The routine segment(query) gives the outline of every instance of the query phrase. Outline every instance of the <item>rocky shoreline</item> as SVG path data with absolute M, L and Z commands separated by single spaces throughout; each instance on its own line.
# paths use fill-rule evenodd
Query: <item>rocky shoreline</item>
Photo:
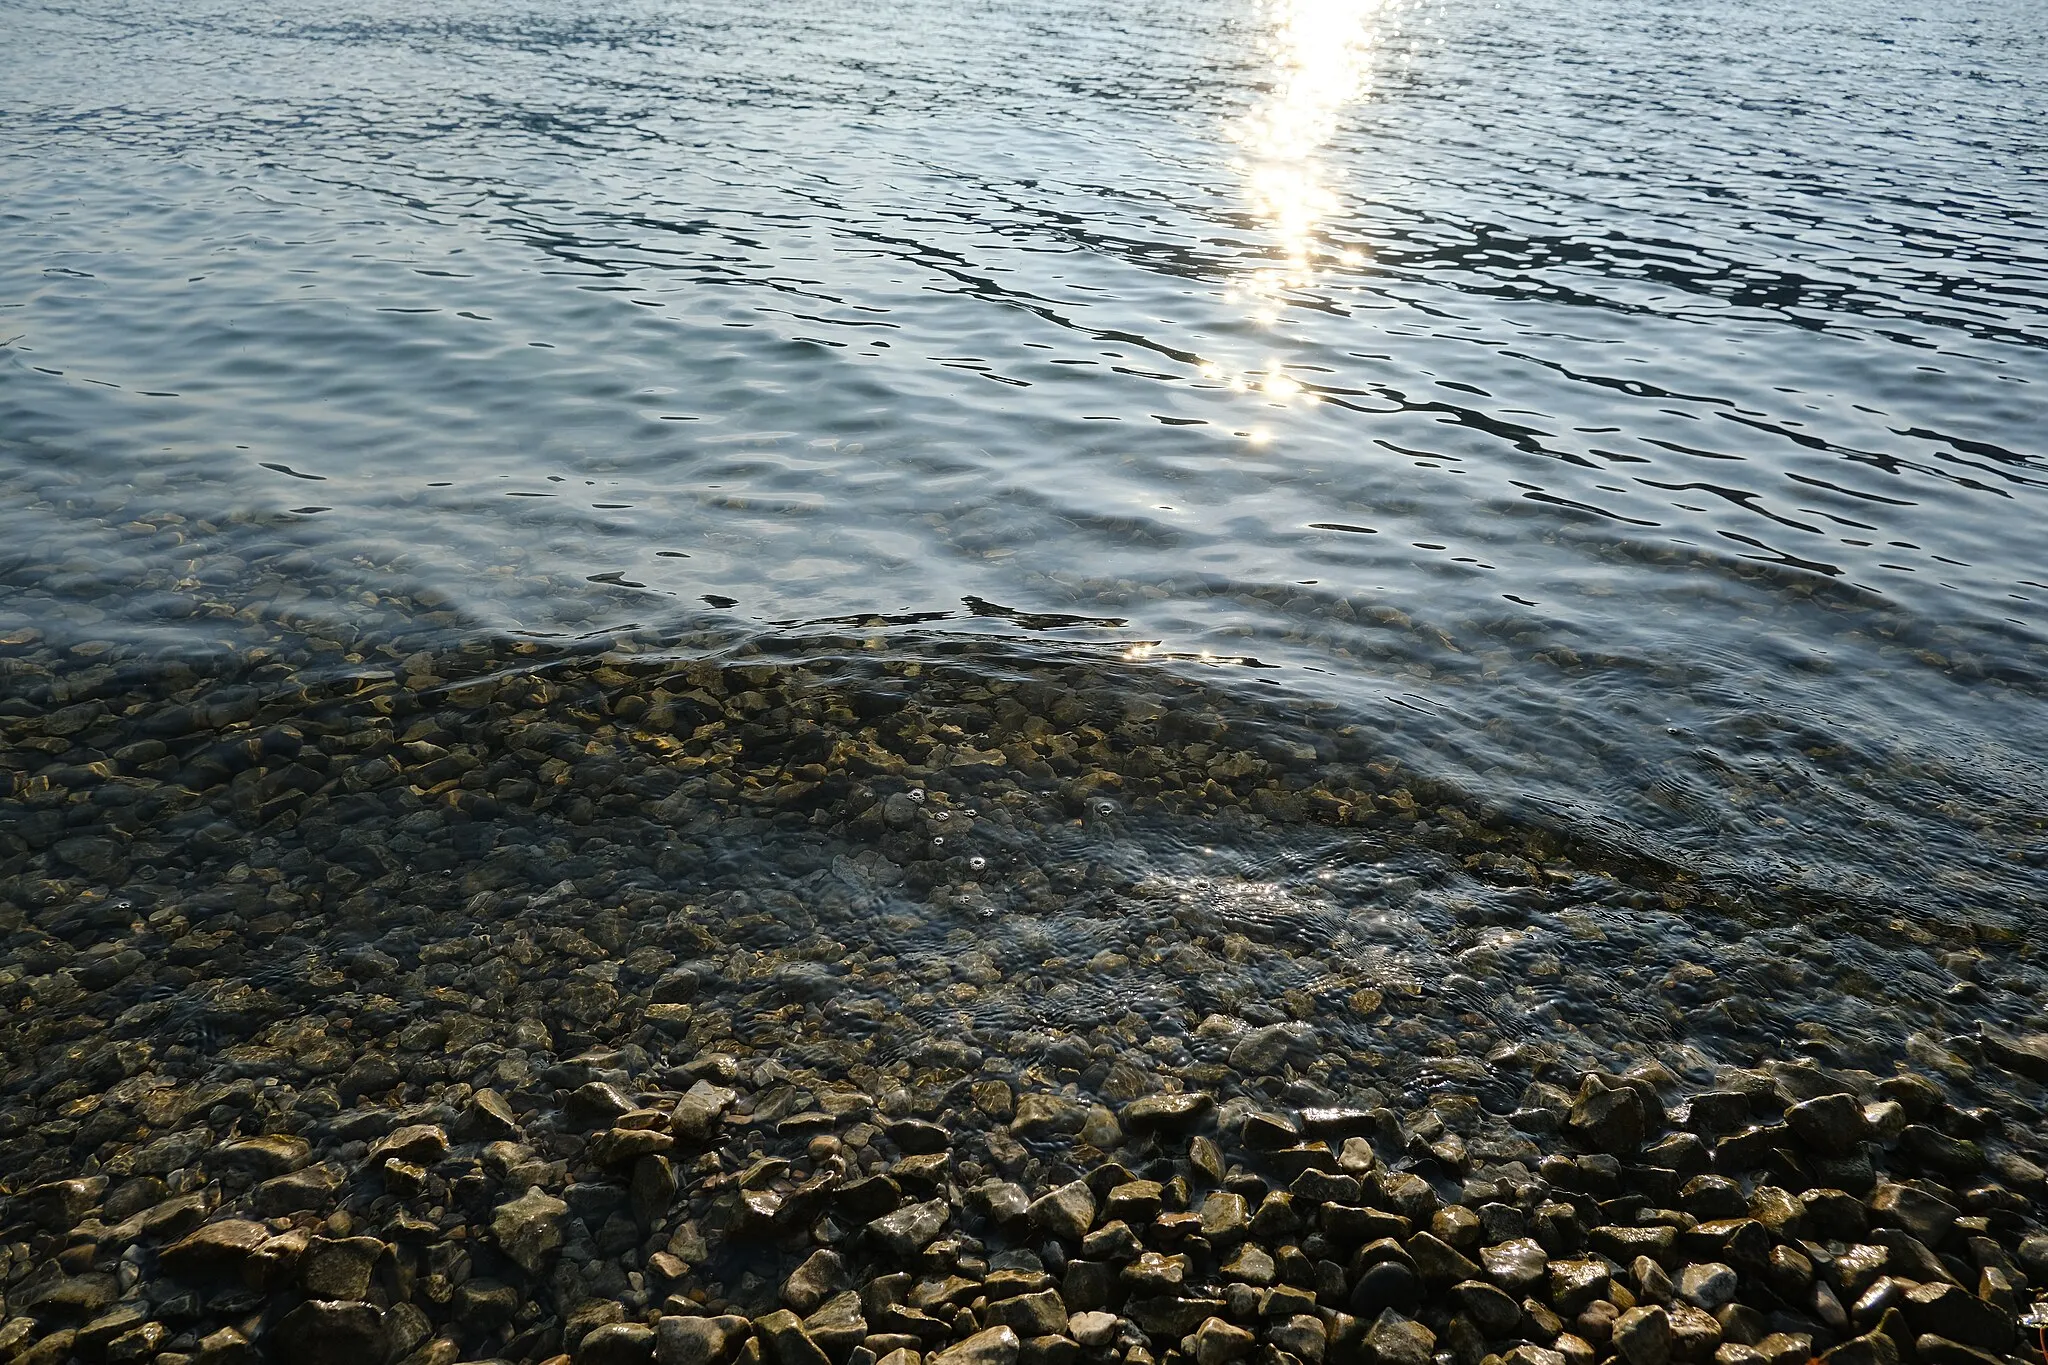
M 887 654 L 839 640 L 785 657 L 674 658 L 675 641 L 551 659 L 529 644 L 355 658 L 343 672 L 260 652 L 214 672 L 110 650 L 55 652 L 19 635 L 0 642 L 0 1004 L 0 1361 L 644 1365 L 1806 1365 L 2031 1365 L 2035 1289 L 2047 1282 L 2039 980 L 2025 939 L 1998 925 L 1889 921 L 1865 938 L 1854 907 L 1747 905 L 1647 859 L 1509 818 L 1417 778 L 1342 725 L 1287 727 L 1174 678 L 1085 665 Z M 1298 856 L 1313 876 L 1223 875 L 1178 830 Z
M 1145 1095 L 1110 1111 L 1060 1087 L 1027 1091 L 982 1069 L 935 1069 L 863 1090 L 761 1058 L 706 1051 L 664 1068 L 633 1043 L 562 1059 L 516 1093 L 452 1082 L 407 1107 L 364 1103 L 360 1061 L 345 1084 L 354 1106 L 276 1111 L 255 1086 L 221 1086 L 175 1101 L 219 1126 L 177 1129 L 81 1175 L 24 1189 L 11 1200 L 3 1351 L 19 1362 L 426 1362 L 571 1360 L 599 1365 L 1108 1365 L 1350 1365 L 1805 1365 L 1978 1365 L 2030 1358 L 2033 1288 L 2048 1278 L 2039 1146 L 1989 1114 L 1954 1107 L 1924 1077 L 1839 1074 L 1805 1063 L 1726 1071 L 1702 1091 L 1655 1064 L 1571 1080 L 1540 1068 L 1504 1125 L 1450 1096 L 1414 1114 L 1340 1106 L 1291 1107 L 1185 1089 Z M 1201 1028 L 1252 1054 L 1286 1041 L 1211 1018 Z M 163 1103 L 116 1087 L 105 1103 Z

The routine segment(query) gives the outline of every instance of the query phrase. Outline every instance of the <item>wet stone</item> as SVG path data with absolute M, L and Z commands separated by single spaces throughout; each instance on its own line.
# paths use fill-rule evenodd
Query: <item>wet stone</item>
M 651 1365 L 657 1329 L 643 1323 L 618 1322 L 599 1326 L 582 1338 L 575 1353 L 575 1365 Z
M 1365 1346 L 1372 1365 L 1429 1365 L 1436 1346 L 1436 1335 L 1427 1326 L 1387 1309 L 1373 1321 L 1365 1336 Z
M 563 1245 L 566 1234 L 564 1224 L 569 1208 L 565 1202 L 548 1195 L 536 1187 L 515 1199 L 499 1205 L 492 1215 L 492 1234 L 503 1252 L 530 1274 L 539 1274 L 551 1253 Z
M 1097 1210 L 1095 1197 L 1084 1181 L 1076 1181 L 1049 1192 L 1028 1206 L 1027 1214 L 1033 1226 L 1052 1236 L 1077 1245 L 1094 1223 Z
M 867 1228 L 868 1237 L 884 1252 L 900 1260 L 908 1260 L 936 1239 L 949 1221 L 950 1212 L 944 1200 L 932 1200 L 906 1206 L 869 1222 Z
M 1632 1154 L 1648 1134 L 1648 1119 L 1641 1097 L 1632 1086 L 1589 1073 L 1582 1082 L 1571 1108 L 1568 1123 L 1570 1130 L 1598 1151 L 1619 1155 Z
M 1058 1293 L 1049 1289 L 1039 1292 L 1019 1295 L 990 1303 L 982 1316 L 989 1325 L 1007 1326 L 1016 1332 L 1020 1339 L 1028 1340 L 1035 1337 L 1066 1335 L 1069 1324 L 1067 1311 Z
M 1214 1107 L 1214 1098 L 1205 1092 L 1176 1092 L 1142 1097 L 1124 1106 L 1119 1116 L 1123 1129 L 1137 1135 L 1186 1133 L 1193 1129 Z
M 789 1310 L 778 1310 L 755 1320 L 754 1327 L 776 1365 L 827 1365 L 827 1357 L 805 1330 L 802 1320 Z
M 388 1345 L 383 1312 L 368 1304 L 310 1300 L 289 1311 L 274 1329 L 278 1348 L 286 1353 L 286 1358 L 309 1365 L 360 1365 L 361 1361 L 381 1359 Z
M 1621 1314 L 1612 1326 L 1612 1338 L 1616 1351 L 1628 1365 L 1669 1365 L 1672 1349 L 1671 1319 L 1663 1307 L 1650 1306 L 1633 1308 Z
M 1249 1331 L 1216 1316 L 1205 1320 L 1193 1333 L 1195 1365 L 1228 1365 L 1251 1354 L 1257 1344 L 1257 1338 Z
M 1022 1342 L 1014 1331 L 1006 1326 L 997 1326 L 980 1331 L 930 1357 L 927 1365 L 1017 1365 Z

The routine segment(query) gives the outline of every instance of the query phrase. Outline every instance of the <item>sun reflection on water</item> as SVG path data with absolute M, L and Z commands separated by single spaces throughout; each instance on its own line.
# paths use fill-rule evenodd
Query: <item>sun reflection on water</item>
M 1274 252 L 1240 284 L 1253 320 L 1269 327 L 1278 323 L 1289 293 L 1310 287 L 1330 268 L 1361 265 L 1362 252 L 1327 243 L 1323 225 L 1341 210 L 1340 198 L 1327 180 L 1320 153 L 1337 131 L 1345 110 L 1364 93 L 1377 20 L 1389 0 L 1264 0 L 1262 49 L 1271 67 L 1268 93 L 1229 132 L 1243 154 L 1237 165 L 1250 209 L 1272 239 Z M 1231 387 L 1260 393 L 1278 402 L 1315 397 L 1271 359 L 1262 367 L 1231 379 Z

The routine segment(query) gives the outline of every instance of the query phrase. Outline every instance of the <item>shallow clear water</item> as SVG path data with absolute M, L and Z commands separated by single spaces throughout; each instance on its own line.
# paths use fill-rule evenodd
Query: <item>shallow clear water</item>
M 1108 655 L 1361 727 L 1383 751 L 1519 817 L 1657 857 L 1781 909 L 1815 895 L 1867 906 L 1874 940 L 1890 920 L 2009 932 L 2037 912 L 2048 864 L 2045 385 L 2048 381 L 2048 36 L 2027 4 L 1504 3 L 840 4 L 528 6 L 482 1 L 271 8 L 91 0 L 13 5 L 0 18 L 0 632 L 135 653 L 248 649 L 280 624 L 319 643 L 329 670 L 484 636 L 566 639 L 711 623 L 740 641 L 864 627 L 885 652 L 953 634 L 1027 637 L 1041 658 Z

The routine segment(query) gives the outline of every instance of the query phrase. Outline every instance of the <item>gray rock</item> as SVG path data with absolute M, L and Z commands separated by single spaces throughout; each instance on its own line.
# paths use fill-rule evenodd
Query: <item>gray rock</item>
M 1930 1246 L 1938 1246 L 1952 1229 L 1960 1211 L 1948 1202 L 1914 1187 L 1890 1183 L 1880 1183 L 1867 1202 L 1871 1218 L 1880 1224 L 1901 1228 Z
M 1366 1333 L 1364 1341 L 1366 1358 L 1370 1365 L 1430 1365 L 1436 1344 L 1435 1334 L 1427 1327 L 1388 1309 L 1380 1314 Z
M 1223 1299 L 1206 1297 L 1160 1296 L 1151 1298 L 1134 1298 L 1125 1306 L 1125 1316 L 1148 1335 L 1176 1340 L 1192 1332 L 1208 1317 L 1221 1315 L 1228 1310 Z
M 1328 1328 L 1321 1318 L 1312 1314 L 1293 1314 L 1267 1328 L 1267 1339 L 1277 1349 L 1287 1352 L 1312 1365 L 1320 1365 L 1328 1351 Z
M 1594 1299 L 1605 1294 L 1611 1281 L 1611 1272 L 1605 1262 L 1591 1258 L 1573 1258 L 1551 1262 L 1549 1266 L 1550 1298 L 1553 1307 L 1560 1313 L 1568 1316 L 1576 1313 Z
M 1040 1092 L 1029 1092 L 1016 1100 L 1015 1115 L 1010 1125 L 1010 1132 L 1022 1137 L 1043 1138 L 1063 1134 L 1078 1134 L 1087 1122 L 1089 1111 L 1087 1107 L 1062 1096 Z
M 1796 1103 L 1785 1110 L 1785 1121 L 1799 1139 L 1815 1150 L 1827 1155 L 1835 1156 L 1849 1154 L 1864 1138 L 1866 1133 L 1862 1106 L 1851 1094 L 1830 1094 Z
M 1771 1185 L 1758 1185 L 1748 1199 L 1748 1215 L 1761 1223 L 1775 1238 L 1782 1241 L 1796 1240 L 1807 1233 L 1808 1211 L 1803 1200 L 1789 1191 Z
M 736 1091 L 716 1085 L 705 1079 L 698 1079 L 681 1098 L 670 1116 L 670 1132 L 677 1140 L 692 1143 L 705 1143 L 714 1135 L 726 1110 L 737 1098 Z
M 2011 1317 L 1950 1283 L 1922 1283 L 1906 1293 L 1900 1306 L 1907 1322 L 1916 1334 L 1929 1334 L 1995 1353 L 2010 1349 L 2015 1336 Z
M 1091 1349 L 1107 1346 L 1116 1339 L 1118 1320 L 1115 1314 L 1102 1311 L 1089 1311 L 1073 1314 L 1069 1320 L 1069 1330 L 1076 1341 L 1084 1347 Z
M 1196 1365 L 1228 1365 L 1249 1355 L 1257 1345 L 1257 1339 L 1251 1332 L 1217 1317 L 1209 1317 L 1194 1332 L 1194 1356 Z
M 1631 1263 L 1630 1272 L 1637 1301 L 1669 1305 L 1675 1293 L 1675 1287 L 1669 1275 L 1658 1262 L 1647 1256 L 1639 1256 Z
M 1717 1262 L 1687 1264 L 1680 1270 L 1676 1283 L 1676 1292 L 1680 1298 L 1708 1312 L 1713 1312 L 1734 1299 L 1739 1285 L 1737 1273 L 1731 1266 Z
M 1297 1022 L 1276 1024 L 1250 1030 L 1232 1047 L 1229 1056 L 1230 1066 L 1251 1077 L 1275 1073 L 1289 1055 L 1298 1048 L 1305 1051 L 1314 1047 L 1315 1034 L 1308 1026 Z
M 1899 1365 L 1900 1358 L 1897 1346 L 1889 1336 L 1879 1332 L 1872 1332 L 1842 1342 L 1823 1353 L 1819 1358 L 1823 1365 Z
M 849 1290 L 831 1297 L 803 1321 L 804 1332 L 827 1354 L 836 1357 L 842 1356 L 869 1334 L 869 1327 L 864 1315 L 861 1294 Z
M 262 1224 L 240 1219 L 228 1219 L 202 1227 L 162 1251 L 158 1259 L 162 1269 L 173 1277 L 186 1279 L 239 1276 L 247 1269 L 253 1270 L 254 1261 L 270 1238 L 270 1232 Z
M 455 1128 L 455 1134 L 463 1140 L 485 1142 L 518 1139 L 523 1134 L 507 1100 L 497 1090 L 486 1088 L 474 1092 Z
M 1669 1365 L 1672 1352 L 1672 1325 L 1670 1316 L 1664 1308 L 1656 1306 L 1639 1306 L 1622 1313 L 1612 1326 L 1612 1339 L 1618 1354 L 1630 1365 Z
M 1202 1235 L 1215 1244 L 1230 1245 L 1247 1235 L 1250 1217 L 1245 1198 L 1234 1192 L 1219 1191 L 1208 1194 L 1200 1207 L 1200 1226 Z
M 1181 1092 L 1145 1096 L 1125 1106 L 1120 1115 L 1123 1128 L 1136 1135 L 1185 1133 L 1195 1127 L 1214 1107 L 1214 1097 L 1202 1092 Z
M 754 1326 L 777 1365 L 829 1365 L 828 1358 L 807 1333 L 801 1320 L 793 1313 L 786 1310 L 777 1310 L 755 1320 Z
M 582 1338 L 574 1355 L 575 1365 L 651 1365 L 656 1335 L 655 1329 L 643 1323 L 633 1322 L 615 1322 L 597 1327 Z
M 809 1315 L 828 1299 L 853 1287 L 843 1259 L 833 1250 L 820 1249 L 801 1263 L 785 1282 L 782 1289 L 783 1303 L 800 1314 Z
M 22 1208 L 27 1218 L 45 1231 L 56 1233 L 67 1232 L 78 1224 L 106 1191 L 109 1182 L 103 1175 L 86 1179 L 73 1179 L 50 1182 L 33 1187 L 22 1196 Z
M 1468 1280 L 1452 1286 L 1450 1298 L 1488 1338 L 1501 1338 L 1509 1336 L 1520 1322 L 1522 1315 L 1520 1304 L 1512 1297 L 1493 1285 L 1475 1280 Z
M 1486 1278 L 1504 1289 L 1520 1295 L 1542 1281 L 1548 1269 L 1550 1257 L 1541 1245 L 1525 1236 L 1480 1249 L 1480 1258 Z
M 254 1137 L 235 1139 L 216 1145 L 209 1157 L 209 1163 L 243 1172 L 259 1180 L 270 1179 L 300 1169 L 310 1161 L 311 1146 L 305 1139 L 289 1135 L 262 1135 Z
M 664 1316 L 656 1326 L 655 1358 L 659 1365 L 716 1365 L 725 1360 L 737 1343 L 751 1333 L 752 1326 L 746 1319 L 730 1315 L 716 1317 Z
M 1042 1231 L 1071 1243 L 1078 1243 L 1094 1223 L 1097 1209 L 1095 1197 L 1084 1182 L 1076 1181 L 1051 1191 L 1030 1205 L 1027 1212 L 1032 1224 Z
M 262 1182 L 253 1193 L 256 1210 L 266 1216 L 281 1216 L 297 1212 L 320 1210 L 329 1207 L 346 1174 L 337 1166 L 328 1162 L 306 1167 Z
M 369 1237 L 350 1237 L 339 1239 L 320 1238 L 313 1241 L 300 1259 L 300 1283 L 309 1298 L 335 1301 L 358 1301 L 367 1299 L 372 1270 L 386 1248 L 380 1240 Z
M 1648 1118 L 1643 1100 L 1634 1087 L 1622 1082 L 1611 1082 L 1596 1073 L 1589 1073 L 1584 1079 L 1573 1103 L 1567 1123 L 1574 1133 L 1597 1150 L 1619 1156 L 1633 1153 L 1647 1136 Z
M 949 1219 L 950 1209 L 944 1200 L 933 1200 L 906 1206 L 872 1221 L 867 1226 L 868 1237 L 887 1253 L 899 1259 L 907 1259 L 916 1255 L 937 1238 Z
M 369 1304 L 309 1300 L 295 1307 L 278 1322 L 271 1335 L 283 1357 L 299 1365 L 354 1365 L 382 1359 L 388 1347 L 383 1312 Z
M 1240 1246 L 1219 1271 L 1223 1279 L 1262 1288 L 1273 1284 L 1277 1276 L 1277 1268 L 1273 1256 L 1256 1243 L 1246 1242 Z
M 1069 1330 L 1069 1316 L 1059 1294 L 1052 1290 L 1018 1295 L 988 1304 L 980 1316 L 987 1324 L 1011 1327 L 1024 1340 L 1044 1336 L 1065 1336 Z
M 454 1289 L 452 1301 L 455 1322 L 466 1331 L 480 1335 L 496 1329 L 511 1320 L 523 1299 L 513 1286 L 489 1278 L 476 1277 L 465 1281 Z
M 498 1206 L 492 1216 L 492 1232 L 501 1250 L 530 1274 L 539 1274 L 550 1255 L 564 1244 L 568 1207 L 565 1202 L 547 1195 L 539 1187 L 530 1187 L 524 1195 Z
M 1016 1365 L 1021 1347 L 1021 1342 L 1014 1330 L 1004 1325 L 983 1330 L 931 1356 L 927 1365 Z
M 1424 1232 L 1414 1234 L 1406 1245 L 1417 1272 L 1428 1286 L 1440 1287 L 1475 1278 L 1481 1273 L 1481 1267 L 1432 1234 Z

